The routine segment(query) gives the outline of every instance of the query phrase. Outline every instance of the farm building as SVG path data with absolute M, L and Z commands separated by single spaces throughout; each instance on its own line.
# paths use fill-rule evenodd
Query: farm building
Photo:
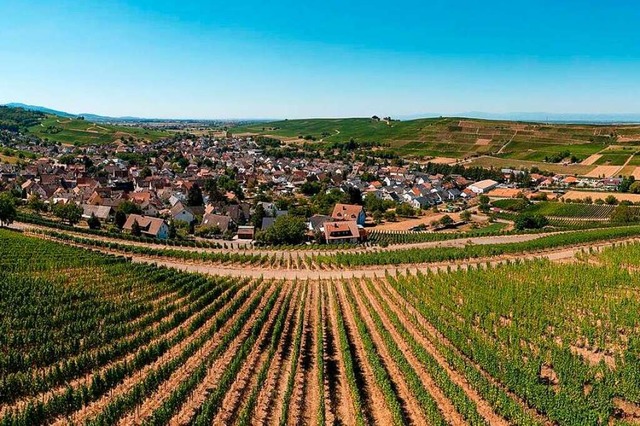
M 499 183 L 491 179 L 487 179 L 472 184 L 467 187 L 477 194 L 484 194 L 495 188 Z

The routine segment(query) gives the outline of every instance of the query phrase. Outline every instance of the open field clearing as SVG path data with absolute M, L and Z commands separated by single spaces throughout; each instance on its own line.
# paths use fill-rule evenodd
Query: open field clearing
M 602 154 L 592 154 L 580 163 L 582 165 L 592 165 L 594 164 L 600 159 L 601 155 Z
M 608 196 L 612 195 L 619 201 L 629 201 L 633 203 L 640 202 L 640 194 L 636 194 L 615 192 L 607 192 L 585 191 L 577 191 L 569 191 L 564 194 L 562 198 L 575 200 L 578 199 L 583 199 L 589 197 L 593 200 L 605 200 Z
M 501 158 L 486 156 L 483 156 L 471 159 L 464 164 L 466 165 L 490 168 L 490 167 L 499 168 L 531 169 L 533 167 L 538 167 L 539 169 L 561 174 L 567 174 L 588 175 L 595 167 L 591 165 L 574 164 L 568 165 L 550 163 L 546 163 L 539 161 L 530 161 L 505 158 Z
M 599 165 L 589 172 L 583 176 L 596 178 L 603 177 L 612 177 L 617 176 L 618 172 L 621 168 L 620 166 L 608 166 Z
M 640 279 L 633 269 L 640 264 L 640 243 L 575 252 L 572 264 L 537 260 L 448 270 L 385 274 L 359 278 L 332 277 L 311 281 L 211 276 L 186 273 L 162 267 L 131 263 L 121 259 L 0 229 L 1 294 L 0 425 L 75 424 L 173 424 L 251 424 L 528 425 L 589 425 L 634 422 L 639 408 L 637 322 Z

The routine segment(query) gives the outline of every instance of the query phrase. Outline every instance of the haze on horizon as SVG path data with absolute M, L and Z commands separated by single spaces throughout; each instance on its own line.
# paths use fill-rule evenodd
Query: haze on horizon
M 502 1 L 482 2 L 410 1 L 391 3 L 329 0 L 321 3 L 283 1 L 276 4 L 252 0 L 236 2 L 121 0 L 107 2 L 35 0 L 29 3 L 0 1 L 0 103 L 21 102 L 77 113 L 164 118 L 286 118 L 368 116 L 375 114 L 409 117 L 433 111 L 442 114 L 475 111 L 494 113 L 527 112 L 566 113 L 640 113 L 640 35 L 635 28 L 640 16 L 640 8 L 633 1 Z

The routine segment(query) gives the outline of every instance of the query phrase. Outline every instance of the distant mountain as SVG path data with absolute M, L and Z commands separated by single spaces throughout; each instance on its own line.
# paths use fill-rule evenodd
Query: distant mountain
M 60 116 L 66 118 L 73 118 L 77 116 L 77 115 L 40 106 L 29 105 L 21 103 L 8 103 L 3 106 L 6 106 L 16 108 L 21 108 L 30 111 L 34 111 L 41 112 L 45 114 L 55 115 Z

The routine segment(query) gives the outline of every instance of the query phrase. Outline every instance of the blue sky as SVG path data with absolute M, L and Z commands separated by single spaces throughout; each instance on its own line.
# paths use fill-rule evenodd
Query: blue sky
M 640 5 L 632 1 L 466 1 L 308 1 L 122 1 L 21 1 L 0 0 L 0 102 L 25 102 L 75 112 L 152 117 L 197 118 L 280 118 L 388 115 L 401 116 L 425 113 L 488 112 L 613 113 L 640 112 Z

